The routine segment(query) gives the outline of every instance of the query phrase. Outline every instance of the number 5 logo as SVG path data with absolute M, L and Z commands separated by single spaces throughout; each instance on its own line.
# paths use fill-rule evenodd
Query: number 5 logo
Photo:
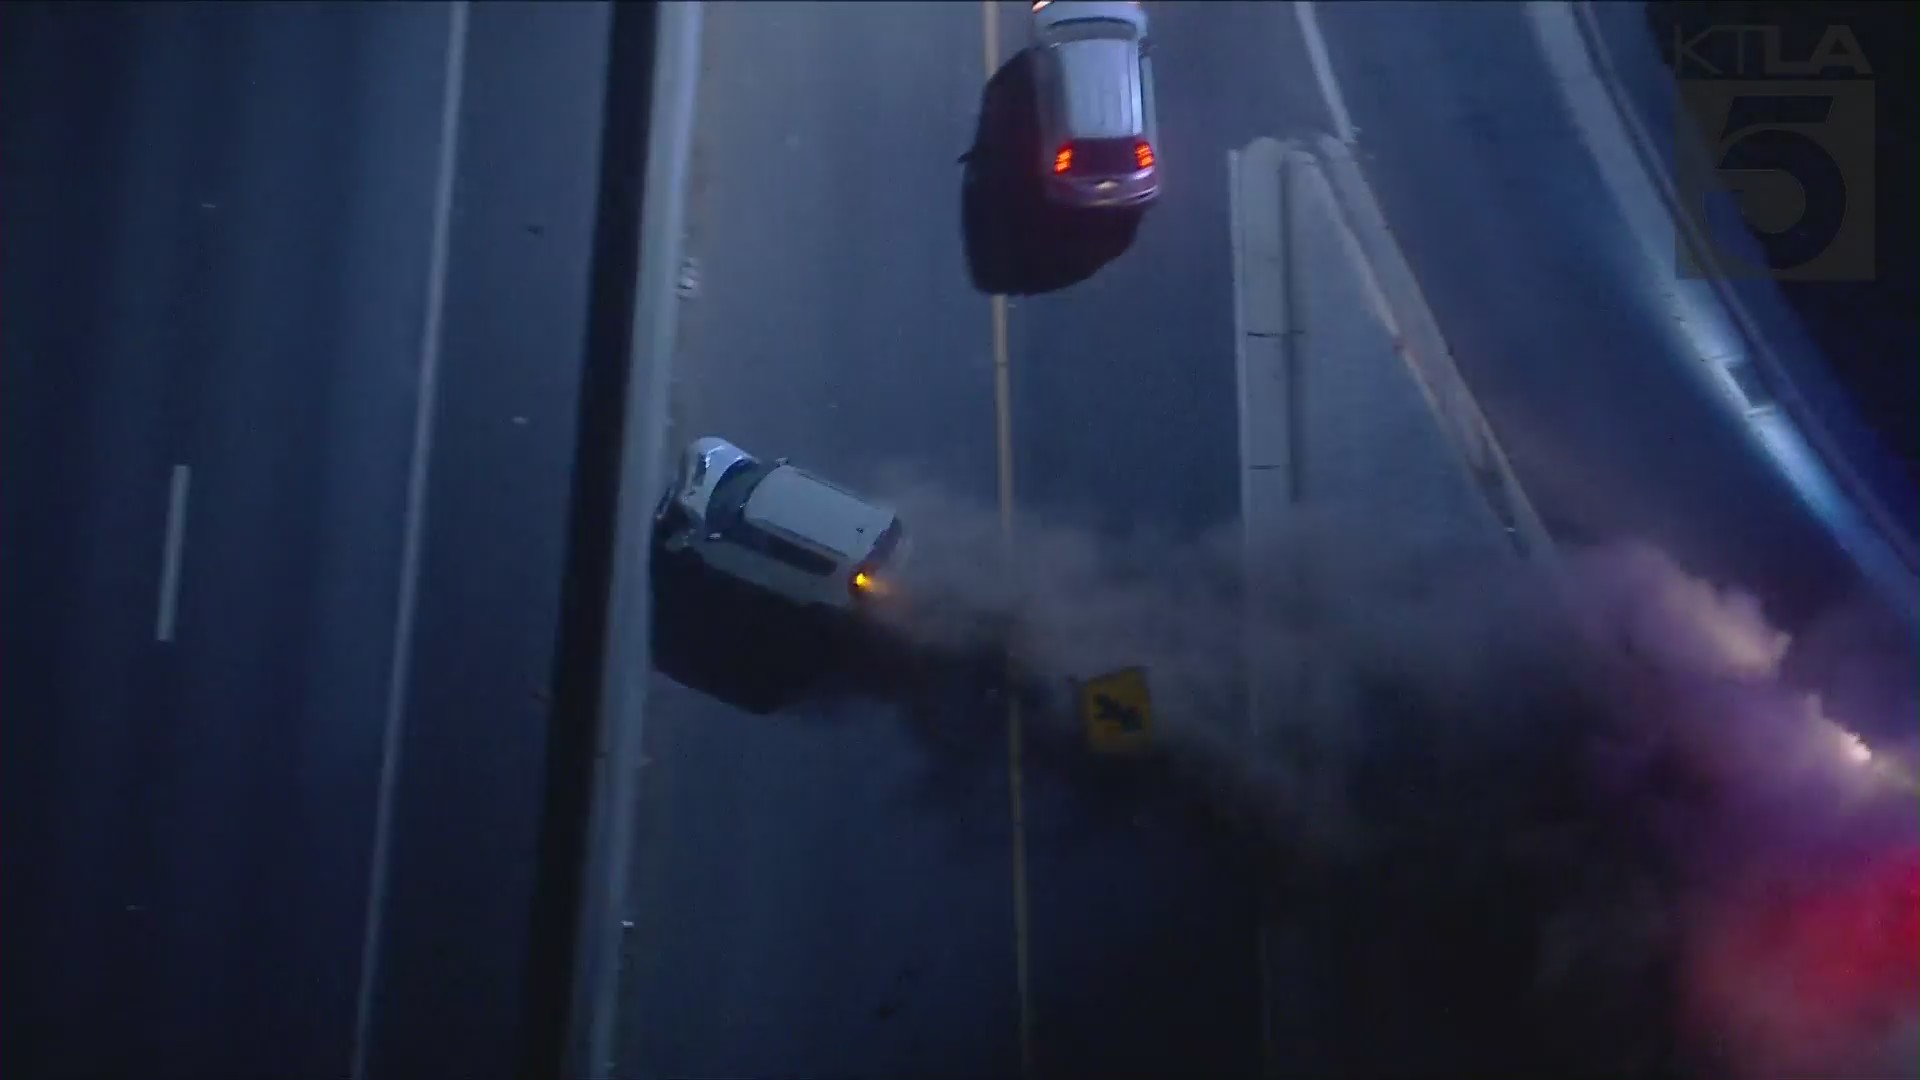
M 1682 276 L 1699 277 L 1714 273 L 1803 281 L 1869 280 L 1875 275 L 1874 194 L 1874 83 L 1869 80 L 1743 80 L 1703 79 L 1682 81 L 1679 88 L 1683 116 L 1691 115 L 1708 146 L 1693 146 L 1682 123 L 1675 169 L 1684 206 L 1711 250 L 1697 255 L 1683 242 L 1678 253 Z M 1742 255 L 1728 234 L 1741 220 L 1757 236 L 1762 253 L 1759 261 Z M 1730 196 L 1738 207 L 1738 221 L 1709 209 Z

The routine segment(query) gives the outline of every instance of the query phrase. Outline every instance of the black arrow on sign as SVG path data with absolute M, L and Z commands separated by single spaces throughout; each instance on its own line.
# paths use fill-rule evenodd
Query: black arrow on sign
M 1114 723 L 1123 731 L 1132 732 L 1141 730 L 1145 725 L 1145 717 L 1139 709 L 1122 703 L 1108 694 L 1096 692 L 1094 699 L 1097 719 Z

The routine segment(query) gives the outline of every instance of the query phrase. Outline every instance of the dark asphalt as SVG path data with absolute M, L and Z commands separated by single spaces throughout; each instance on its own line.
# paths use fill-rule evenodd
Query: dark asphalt
M 914 718 L 883 704 L 813 704 L 769 718 L 750 716 L 660 679 L 636 882 L 624 1067 L 638 1074 L 1014 1075 L 1018 1067 L 1004 755 L 991 702 L 977 710 L 993 731 L 961 749 L 914 739 Z M 1646 537 L 1701 572 L 1754 589 L 1789 626 L 1853 594 L 1853 570 L 1702 385 L 1558 102 L 1517 5 L 1321 5 L 1320 18 L 1371 177 L 1463 367 L 1550 525 L 1569 541 Z M 994 494 L 988 304 L 962 277 L 951 160 L 970 145 L 984 69 L 976 4 L 710 7 L 692 250 L 701 261 L 679 359 L 681 438 L 714 431 L 870 486 L 893 464 L 984 505 Z M 1013 469 L 1019 511 L 1103 532 L 1188 537 L 1234 521 L 1237 495 L 1226 152 L 1259 135 L 1300 136 L 1330 126 L 1290 5 L 1215 4 L 1153 9 L 1166 191 L 1119 257 L 1058 292 L 1008 278 Z M 1031 996 L 1037 1064 L 1044 1075 L 1252 1075 L 1260 1056 L 1253 882 L 1208 836 L 1153 805 L 1121 808 L 1041 764 L 1028 763 Z M 1333 1062 L 1385 1067 L 1360 1022 L 1348 1047 L 1309 1036 Z M 1026 4 L 1000 4 L 1000 62 L 1026 41 Z M 1331 1023 L 1366 1006 L 1328 984 L 1313 1013 Z
M 1520 480 L 1557 536 L 1574 541 L 1638 537 L 1653 541 L 1695 571 L 1757 592 L 1775 619 L 1792 628 L 1854 594 L 1855 570 L 1692 367 L 1688 345 L 1665 309 L 1663 288 L 1648 273 L 1557 94 L 1519 5 L 1383 3 L 1321 6 L 1321 24 L 1361 142 L 1363 163 L 1466 377 L 1508 451 Z M 1398 92 L 1410 72 L 1424 73 L 1419 95 Z
M 771 716 L 750 715 L 656 677 L 643 768 L 620 1072 L 624 1075 L 883 1075 L 1002 1076 L 1017 1070 L 1016 1018 L 1004 738 L 991 705 L 951 710 L 978 730 L 960 737 L 978 750 L 956 763 L 900 708 L 876 701 L 805 705 Z M 879 467 L 899 464 L 962 496 L 992 505 L 995 468 L 988 303 L 968 288 L 954 203 L 983 73 L 977 5 L 709 5 L 688 250 L 698 256 L 699 297 L 682 307 L 675 442 L 713 431 L 766 455 L 787 455 L 851 486 L 874 485 Z
M 1130 249 L 1080 285 L 1009 302 L 1015 482 L 1020 511 L 1051 522 L 1072 522 L 1119 544 L 1146 537 L 1186 542 L 1237 526 L 1240 494 L 1227 155 L 1259 135 L 1323 126 L 1325 113 L 1305 63 L 1297 24 L 1287 4 L 1149 5 L 1160 124 L 1161 201 L 1145 215 Z M 1256 1076 L 1261 1069 L 1261 994 L 1256 881 L 1242 857 L 1179 804 L 1113 798 L 1041 765 L 1027 771 L 1036 1065 L 1048 1077 Z M 1027 5 L 1002 5 L 1000 56 L 1009 57 L 1029 40 Z
M 418 389 L 448 22 L 437 6 L 6 7 L 0 35 L 0 515 L 6 920 L 7 1066 L 22 1075 L 341 1075 L 350 1051 Z M 489 4 L 472 9 L 442 364 L 380 991 L 378 1073 L 499 1076 L 511 1060 L 585 312 L 605 11 Z M 816 702 L 757 717 L 657 678 L 638 832 L 622 1074 L 1015 1076 L 1020 1060 L 1004 706 L 979 682 L 953 687 L 933 713 L 879 700 Z M 710 5 L 692 226 L 700 292 L 684 310 L 676 439 L 712 431 L 870 488 L 901 466 L 950 494 L 991 507 L 996 465 L 989 302 L 970 287 L 958 215 L 960 171 L 985 77 L 979 5 Z M 1648 536 L 1694 567 L 1756 590 L 1789 626 L 1852 592 L 1852 570 L 1697 381 L 1541 70 L 1515 6 L 1322 5 L 1321 16 L 1370 175 L 1464 369 L 1549 523 L 1572 539 Z M 1232 521 L 1235 432 L 1224 154 L 1257 134 L 1303 134 L 1326 126 L 1289 6 L 1214 3 L 1154 11 L 1166 194 L 1124 254 L 1075 287 L 1010 301 L 1014 484 L 1022 512 L 1179 536 Z M 1184 820 L 1150 807 L 1138 821 L 1037 763 L 1028 767 L 1031 996 L 1037 1058 L 1049 1075 L 1249 1075 L 1260 1052 L 1251 883 Z M 176 641 L 153 640 L 169 470 L 194 468 Z M 1000 4 L 1001 60 L 1025 38 L 1025 4 Z
M 941 732 L 904 707 L 876 702 L 815 702 L 759 718 L 660 678 L 649 725 L 622 1068 L 631 1074 L 1009 1076 L 1020 1071 L 1004 707 L 973 686 L 945 704 Z M 712 431 L 872 488 L 902 470 L 992 514 L 996 460 L 989 300 L 969 287 L 956 195 L 986 76 L 980 4 L 710 6 L 691 236 L 700 292 L 684 309 L 676 440 Z M 1185 539 L 1233 522 L 1238 496 L 1226 152 L 1265 130 L 1265 116 L 1318 115 L 1310 78 L 1248 79 L 1296 35 L 1285 6 L 1209 5 L 1205 12 L 1163 11 L 1155 23 L 1168 198 L 1144 220 L 1131 251 L 1066 291 L 1014 298 L 1009 317 L 1014 483 L 1021 514 Z M 1036 761 L 1027 766 L 1031 989 L 1036 1064 L 1048 1075 L 1254 1075 L 1260 1063 L 1253 882 L 1176 811 L 1119 804 Z M 1000 4 L 998 58 L 1004 63 L 1028 38 L 1027 5 Z
M 166 1067 L 185 1074 L 343 1070 L 353 1015 L 418 361 L 447 18 L 426 7 L 399 16 L 218 6 L 156 6 L 138 11 L 24 9 L 11 15 L 5 99 L 34 106 L 7 114 L 5 321 L 9 612 L 55 620 L 8 632 L 9 795 L 26 818 L 6 856 L 17 888 L 8 923 L 12 964 L 49 992 L 16 997 L 19 1068 L 85 1075 Z M 170 468 L 193 466 L 176 641 L 155 641 L 155 613 Z
M 7 5 L 0 37 L 0 305 L 4 450 L 4 660 L 6 1064 L 10 1075 L 346 1076 L 351 1055 L 416 420 L 452 9 L 440 5 Z M 604 10 L 476 7 L 468 30 L 460 161 L 410 681 L 372 1058 L 376 1076 L 504 1075 L 515 1051 L 546 683 L 550 679 L 581 351 L 606 39 Z M 193 468 L 175 640 L 154 639 L 169 474 L 177 463 Z

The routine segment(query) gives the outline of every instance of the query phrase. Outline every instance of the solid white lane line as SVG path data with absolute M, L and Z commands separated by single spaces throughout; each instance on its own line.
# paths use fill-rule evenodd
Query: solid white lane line
M 173 641 L 191 481 L 191 466 L 177 463 L 171 471 L 168 510 L 164 534 L 162 563 L 158 594 L 155 639 L 161 642 Z
M 1335 135 L 1344 143 L 1351 145 L 1355 140 L 1356 132 L 1338 82 L 1334 75 L 1325 41 L 1318 24 L 1314 0 L 1294 0 L 1293 9 L 1301 30 L 1311 66 L 1332 120 Z
M 443 329 L 449 242 L 469 18 L 466 0 L 448 5 L 447 45 L 424 323 L 420 343 L 416 410 L 404 516 L 402 556 L 382 739 L 382 746 L 349 1077 L 365 1080 L 371 1050 L 392 842 L 392 820 L 407 701 L 419 571 L 424 538 L 426 499 Z

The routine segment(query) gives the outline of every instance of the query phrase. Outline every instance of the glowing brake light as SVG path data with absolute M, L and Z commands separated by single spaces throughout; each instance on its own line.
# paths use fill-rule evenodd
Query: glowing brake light
M 1064 175 L 1072 168 L 1073 150 L 1071 144 L 1064 145 L 1056 152 L 1053 163 L 1053 171 L 1055 175 Z
M 1153 167 L 1155 160 L 1153 150 L 1150 144 L 1144 140 L 1138 140 L 1134 148 L 1134 155 L 1138 168 L 1143 169 Z

